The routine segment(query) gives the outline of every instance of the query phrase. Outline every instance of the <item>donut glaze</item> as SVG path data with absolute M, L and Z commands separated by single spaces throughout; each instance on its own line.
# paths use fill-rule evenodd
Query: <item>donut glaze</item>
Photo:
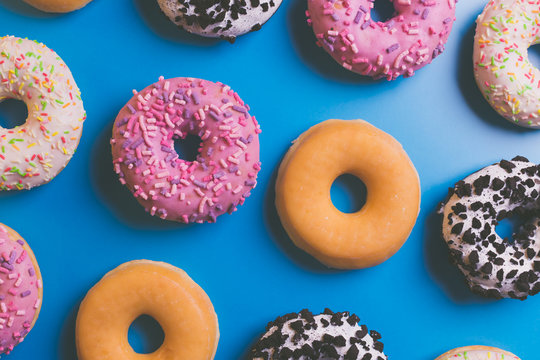
M 497 298 L 514 298 L 523 300 L 529 295 L 534 295 L 540 292 L 540 240 L 539 221 L 535 212 L 540 208 L 539 196 L 540 192 L 540 167 L 521 157 L 517 157 L 510 161 L 504 160 L 481 170 L 458 182 L 450 191 L 450 197 L 443 206 L 443 235 L 448 245 L 452 259 L 465 276 L 472 291 L 481 295 Z M 514 214 L 526 221 L 514 235 L 512 243 L 497 234 L 496 229 L 498 222 Z
M 276 204 L 279 216 L 286 231 L 296 245 L 330 267 L 348 269 L 371 267 L 384 262 L 399 250 L 408 237 L 415 223 L 420 208 L 420 186 L 417 172 L 403 148 L 394 138 L 362 120 L 328 120 L 309 129 L 296 140 L 281 163 L 276 183 Z M 330 195 L 330 188 L 336 178 L 347 173 L 357 176 L 366 184 L 368 194 L 366 203 L 358 212 L 350 214 L 341 212 L 333 205 Z
M 159 82 L 151 85 L 135 95 L 119 113 L 114 124 L 111 142 L 114 168 L 122 183 L 127 185 L 141 205 L 152 215 L 165 219 L 187 223 L 196 222 L 216 222 L 216 217 L 226 212 L 231 213 L 242 204 L 256 185 L 257 174 L 260 169 L 258 135 L 260 131 L 256 119 L 249 114 L 249 107 L 226 85 L 193 78 L 177 78 L 166 80 L 161 77 Z M 196 135 L 202 140 L 197 159 L 192 162 L 180 159 L 174 148 L 174 139 L 184 139 L 189 134 Z
M 34 254 L 26 242 L 14 230 L 0 223 L 0 354 L 9 354 L 15 346 L 22 342 L 37 320 L 41 307 L 43 293 L 41 273 Z
M 28 117 L 25 123 L 12 129 L 0 128 L 0 190 L 13 190 L 30 189 L 48 182 L 56 176 L 67 164 L 75 152 L 81 136 L 83 123 L 86 117 L 79 90 L 69 69 L 57 54 L 42 44 L 28 40 L 9 36 L 0 38 L 0 101 L 7 99 L 17 99 L 26 103 L 28 110 Z
M 166 16 L 178 26 L 192 33 L 207 37 L 219 37 L 234 42 L 237 36 L 261 29 L 262 25 L 266 23 L 277 10 L 281 4 L 282 0 L 245 0 L 241 1 L 225 0 L 212 0 L 208 1 L 192 0 L 158 0 L 159 5 Z
M 277 318 L 266 326 L 266 331 L 251 350 L 247 360 L 299 359 L 330 359 L 361 360 L 365 359 L 376 360 L 386 360 L 387 356 L 383 353 L 384 345 L 379 340 L 382 336 L 375 330 L 368 331 L 367 326 L 359 324 L 359 317 L 348 312 L 333 312 L 327 308 L 323 314 L 314 315 L 306 309 L 298 313 L 291 313 Z
M 183 271 L 169 264 L 145 260 L 127 262 L 106 274 L 88 293 L 81 303 L 76 322 L 76 345 L 79 360 L 194 360 L 213 360 L 216 351 L 219 338 L 218 321 L 212 304 L 206 293 Z M 143 314 L 153 317 L 161 326 L 165 335 L 163 343 L 157 350 L 150 354 L 138 354 L 131 347 L 128 341 L 128 329 L 132 322 Z
M 74 11 L 80 9 L 88 4 L 92 0 L 24 0 L 25 2 L 42 11 L 52 13 L 65 13 Z
M 430 63 L 435 58 L 442 53 L 454 21 L 456 0 L 391 0 L 395 9 L 395 16 L 385 22 L 372 21 L 371 11 L 374 6 L 374 0 L 308 0 L 308 23 L 312 25 L 319 46 L 323 47 L 342 67 L 357 73 L 375 78 L 395 79 L 402 75 L 409 77 L 417 70 Z
M 477 20 L 473 57 L 475 78 L 478 86 L 485 98 L 497 112 L 511 122 L 524 127 L 540 128 L 540 71 L 529 61 L 527 50 L 531 45 L 540 44 L 540 2 L 536 0 L 490 0 Z
M 463 347 L 452 350 L 440 356 L 436 360 L 521 360 L 517 356 L 511 353 L 494 347 L 480 346 L 469 346 L 467 347 Z

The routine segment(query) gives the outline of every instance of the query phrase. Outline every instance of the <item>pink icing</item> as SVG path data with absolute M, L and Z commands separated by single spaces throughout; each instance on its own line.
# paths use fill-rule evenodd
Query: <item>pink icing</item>
M 232 213 L 250 194 L 256 183 L 257 174 L 260 169 L 258 136 L 260 130 L 255 118 L 249 115 L 249 107 L 226 85 L 193 78 L 177 78 L 166 80 L 160 77 L 160 81 L 135 94 L 118 115 L 115 122 L 111 142 L 114 168 L 122 183 L 126 184 L 136 198 L 147 211 L 164 219 L 188 223 L 195 222 L 215 222 L 216 217 L 226 212 Z M 191 162 L 180 159 L 174 149 L 174 138 L 185 138 L 189 134 L 199 136 L 202 140 L 197 159 Z
M 370 15 L 375 0 L 308 0 L 308 23 L 312 24 L 319 46 L 323 47 L 339 64 L 351 71 L 376 78 L 395 79 L 401 75 L 408 77 L 414 75 L 415 71 L 428 64 L 443 51 L 455 18 L 455 4 L 458 0 L 391 0 L 397 13 L 393 18 L 385 22 L 373 22 Z
M 10 353 L 13 348 L 22 341 L 31 329 L 36 312 L 40 308 L 41 300 L 38 289 L 41 288 L 41 280 L 37 278 L 34 265 L 24 248 L 24 241 L 20 239 L 11 239 L 6 229 L 0 225 L 0 340 L 0 353 Z

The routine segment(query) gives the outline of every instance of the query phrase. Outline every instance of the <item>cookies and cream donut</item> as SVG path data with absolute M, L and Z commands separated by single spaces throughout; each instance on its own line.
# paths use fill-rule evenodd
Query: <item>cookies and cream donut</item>
M 281 222 L 295 245 L 307 252 L 329 267 L 345 269 L 354 269 L 375 266 L 385 261 L 397 252 L 407 239 L 414 226 L 420 207 L 420 185 L 417 172 L 401 144 L 388 134 L 361 120 L 327 120 L 310 128 L 297 139 L 286 154 L 280 166 L 276 182 L 276 205 Z M 365 183 L 368 195 L 365 205 L 356 213 L 345 213 L 338 210 L 331 201 L 330 190 L 335 179 L 344 174 L 354 175 Z
M 243 203 L 257 183 L 257 175 L 260 169 L 258 136 L 260 129 L 255 117 L 249 115 L 249 108 L 229 86 L 200 79 L 188 78 L 161 79 L 139 92 L 134 91 L 134 96 L 119 113 L 114 124 L 111 142 L 114 168 L 122 184 L 126 184 L 138 201 L 152 215 L 165 219 L 187 223 L 198 222 L 215 222 L 217 217 L 225 213 L 232 213 Z M 198 155 L 195 161 L 181 160 L 174 148 L 174 140 L 184 138 L 189 134 L 197 136 L 202 140 Z
M 0 101 L 7 99 L 16 99 L 24 102 L 28 109 L 28 117 L 25 123 L 12 129 L 0 128 L 0 190 L 13 190 L 30 189 L 48 182 L 52 179 L 67 165 L 77 148 L 82 132 L 83 123 L 86 117 L 79 90 L 69 69 L 56 53 L 40 43 L 11 36 L 0 38 Z
M 510 161 L 503 160 L 493 165 L 488 166 L 458 182 L 450 189 L 449 198 L 442 206 L 443 220 L 442 232 L 449 248 L 451 257 L 465 276 L 472 291 L 485 296 L 522 299 L 540 292 L 540 219 L 536 213 L 540 208 L 540 167 L 530 162 L 526 158 L 518 156 Z M 521 217 L 525 222 L 513 235 L 513 242 L 502 238 L 495 232 L 498 222 L 512 215 Z
M 530 46 L 540 43 L 540 6 L 537 1 L 521 0 L 490 0 L 477 20 L 473 57 L 475 78 L 479 88 L 486 99 L 497 112 L 511 122 L 524 127 L 540 128 L 540 71 L 529 61 L 527 50 Z
M 482 346 L 466 346 L 468 347 L 463 347 L 452 350 L 440 356 L 436 360 L 521 360 L 517 356 L 507 351 L 499 349 L 494 347 Z
M 218 320 L 212 304 L 204 290 L 189 277 L 184 271 L 167 263 L 144 260 L 138 260 L 123 264 L 108 273 L 90 290 L 81 303 L 76 322 L 76 341 L 78 360 L 139 360 L 143 358 L 149 360 L 212 360 L 216 352 L 219 338 Z M 143 355 L 135 352 L 128 342 L 128 330 L 132 322 L 142 315 L 150 315 L 161 325 L 165 336 L 162 345 L 154 352 Z
M 373 20 L 371 14 L 375 0 L 308 0 L 308 23 L 312 25 L 318 44 L 332 56 L 342 67 L 357 73 L 377 78 L 395 79 L 402 75 L 408 77 L 413 75 L 415 71 L 425 66 L 442 53 L 454 21 L 456 0 L 391 0 L 395 10 L 395 15 L 387 21 L 383 22 Z
M 266 326 L 266 332 L 261 336 L 248 355 L 246 359 L 255 360 L 296 359 L 315 359 L 374 360 L 386 360 L 387 356 L 383 353 L 384 345 L 380 342 L 381 336 L 376 330 L 368 331 L 367 326 L 359 324 L 358 316 L 345 312 L 333 312 L 326 308 L 323 314 L 313 315 L 309 310 L 305 309 L 298 313 L 291 313 L 277 318 Z
M 259 30 L 263 24 L 267 22 L 281 4 L 282 0 L 212 0 L 208 1 L 190 0 L 158 0 L 161 9 L 170 20 L 180 27 L 192 33 L 207 37 L 218 37 L 234 42 L 235 38 L 249 32 Z
M 0 224 L 0 354 L 9 354 L 15 346 L 22 342 L 35 324 L 40 312 L 43 296 L 42 278 L 37 261 L 30 247 L 17 232 L 5 225 Z
M 24 0 L 25 2 L 42 11 L 52 13 L 65 13 L 74 11 L 82 8 L 88 4 L 91 0 Z

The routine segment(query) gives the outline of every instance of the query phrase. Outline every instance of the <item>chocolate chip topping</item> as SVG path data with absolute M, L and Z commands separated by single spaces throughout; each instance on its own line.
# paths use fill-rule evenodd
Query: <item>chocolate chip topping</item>
M 266 332 L 255 345 L 247 358 L 253 360 L 278 360 L 282 359 L 309 360 L 328 360 L 333 359 L 356 360 L 386 360 L 387 356 L 383 352 L 384 345 L 378 340 L 382 337 L 378 332 L 373 330 L 369 331 L 365 325 L 358 324 L 359 319 L 356 315 L 345 312 L 334 312 L 325 308 L 324 314 L 314 315 L 306 309 L 298 313 L 291 313 L 277 318 L 266 326 Z
M 505 297 L 523 299 L 540 291 L 540 241 L 536 240 L 540 222 L 540 166 L 530 163 L 525 157 L 517 156 L 510 161 L 502 160 L 498 163 L 487 167 L 458 182 L 449 192 L 450 196 L 442 206 L 444 215 L 443 234 L 448 245 L 452 261 L 459 267 L 466 277 L 470 287 L 473 291 L 482 295 L 498 298 Z M 494 231 L 500 221 L 511 216 L 518 217 L 525 221 L 513 235 L 511 240 L 502 238 Z

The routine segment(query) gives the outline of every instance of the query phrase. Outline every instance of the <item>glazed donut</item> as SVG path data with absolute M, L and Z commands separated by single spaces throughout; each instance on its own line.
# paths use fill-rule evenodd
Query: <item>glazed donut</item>
M 279 169 L 276 185 L 276 204 L 279 216 L 286 231 L 296 245 L 330 267 L 346 269 L 371 267 L 383 262 L 399 250 L 411 232 L 419 212 L 420 198 L 420 187 L 417 172 L 401 145 L 389 135 L 362 120 L 328 120 L 311 128 L 298 138 L 285 156 Z M 344 213 L 335 208 L 330 197 L 330 188 L 336 178 L 347 172 L 363 180 L 368 190 L 367 200 L 363 208 L 352 214 Z
M 455 19 L 455 0 L 391 0 L 395 9 L 395 16 L 385 22 L 372 21 L 371 14 L 375 0 L 308 0 L 308 23 L 312 26 L 317 39 L 317 44 L 324 49 L 343 67 L 354 72 L 376 78 L 397 79 L 401 74 L 409 78 L 417 70 L 430 63 L 436 57 L 442 53 Z
M 540 242 L 537 238 L 539 221 L 534 212 L 540 208 L 539 196 L 540 192 L 540 167 L 530 162 L 525 158 L 519 156 L 509 161 L 503 160 L 493 165 L 486 167 L 458 182 L 449 192 L 449 198 L 443 204 L 442 210 L 443 216 L 442 232 L 450 251 L 451 258 L 465 276 L 472 291 L 481 295 L 497 298 L 509 298 L 524 299 L 529 295 L 536 295 L 540 290 Z M 497 233 L 495 228 L 499 221 L 514 214 L 525 220 L 530 219 L 513 234 L 513 242 L 501 238 Z
M 382 337 L 375 329 L 368 332 L 367 326 L 359 324 L 359 316 L 345 312 L 335 312 L 325 308 L 324 314 L 314 315 L 305 308 L 299 313 L 290 313 L 278 318 L 267 325 L 265 334 L 263 334 L 251 350 L 247 360 L 301 359 L 329 359 L 362 360 L 366 359 L 375 360 L 386 360 L 387 356 L 383 352 L 384 344 L 378 340 Z
M 239 1 L 227 0 L 223 1 L 219 0 L 202 1 L 196 0 L 158 0 L 159 5 L 166 16 L 178 26 L 192 33 L 207 37 L 220 38 L 234 42 L 237 36 L 261 29 L 262 25 L 267 22 L 281 5 L 282 0 L 247 0 Z
M 30 189 L 48 182 L 56 176 L 67 164 L 75 152 L 81 136 L 83 123 L 86 117 L 79 90 L 69 69 L 57 54 L 42 44 L 25 39 L 10 36 L 0 38 L 0 101 L 7 99 L 16 99 L 25 102 L 28 108 L 28 117 L 25 124 L 11 129 L 0 128 L 0 190 Z
M 497 112 L 508 120 L 520 126 L 536 128 L 540 127 L 540 71 L 532 65 L 528 58 L 527 50 L 529 46 L 539 43 L 540 18 L 539 5 L 536 1 L 520 0 L 490 0 L 477 20 L 473 57 L 475 78 L 478 86 L 486 99 Z
M 256 185 L 257 174 L 260 169 L 258 136 L 260 129 L 255 118 L 249 114 L 249 107 L 226 85 L 193 78 L 177 78 L 166 80 L 161 77 L 158 83 L 151 85 L 139 93 L 134 90 L 134 96 L 119 113 L 114 125 L 111 143 L 114 167 L 122 183 L 127 185 L 137 199 L 151 214 L 162 218 L 186 223 L 197 222 L 216 222 L 216 217 L 226 212 L 232 213 L 245 200 Z M 191 162 L 180 159 L 174 148 L 174 139 L 184 139 L 188 134 L 197 135 L 202 141 L 197 159 Z
M 76 319 L 76 345 L 79 360 L 134 360 L 143 357 L 148 360 L 170 360 L 175 359 L 210 360 L 214 358 L 219 338 L 218 321 L 211 302 L 206 293 L 183 271 L 169 264 L 145 260 L 127 262 L 110 272 L 88 292 L 82 302 Z M 151 316 L 162 326 L 165 335 L 163 344 L 154 352 L 143 356 L 135 352 L 129 344 L 127 335 L 130 324 L 138 317 L 144 314 Z
M 88 4 L 92 0 L 24 0 L 25 2 L 42 11 L 52 13 L 65 13 L 74 11 L 82 8 Z
M 452 350 L 440 356 L 436 360 L 520 360 L 517 356 L 511 353 L 494 347 L 480 346 L 466 346 L 468 347 L 463 347 Z
M 33 252 L 19 234 L 4 224 L 0 224 L 0 344 L 0 354 L 9 354 L 15 346 L 22 342 L 34 325 L 39 315 L 43 296 L 42 279 L 39 267 Z

